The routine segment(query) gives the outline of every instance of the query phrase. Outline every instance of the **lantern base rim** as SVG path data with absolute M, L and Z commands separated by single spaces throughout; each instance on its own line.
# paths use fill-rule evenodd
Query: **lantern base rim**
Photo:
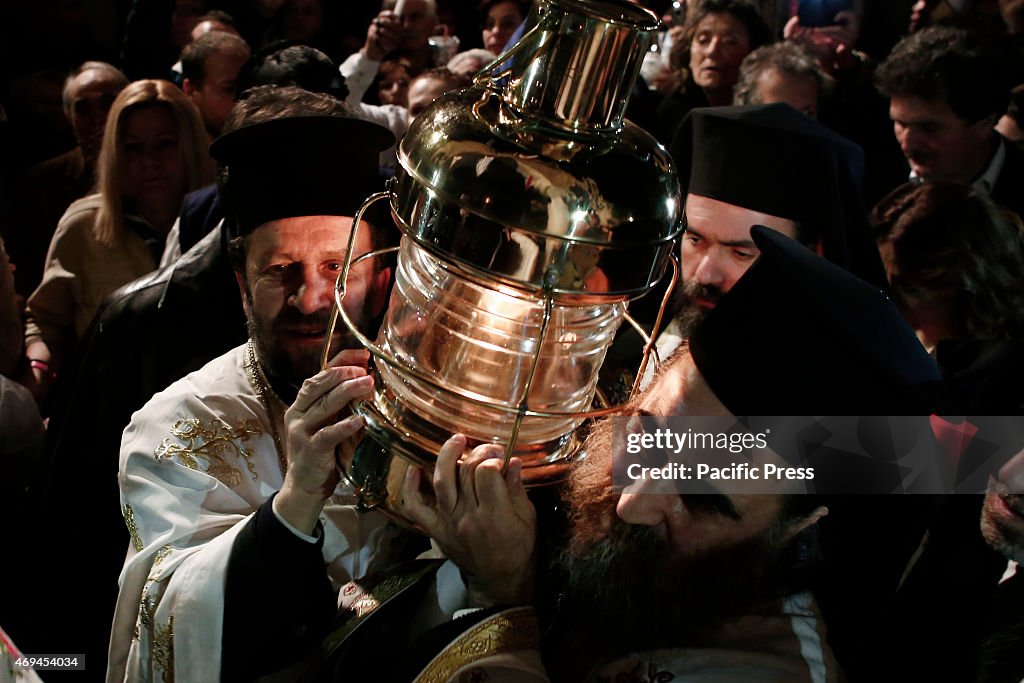
M 406 516 L 402 490 L 407 468 L 418 465 L 432 472 L 436 459 L 436 453 L 451 434 L 433 425 L 429 439 L 418 432 L 414 438 L 408 426 L 395 421 L 370 400 L 353 405 L 353 412 L 364 417 L 367 437 L 380 451 L 373 456 L 381 461 L 370 463 L 360 462 L 358 454 L 347 477 L 355 488 L 359 509 L 364 511 L 377 510 L 406 528 L 423 533 L 421 529 Z M 574 431 L 555 441 L 515 450 L 512 455 L 523 460 L 522 479 L 527 489 L 556 485 L 566 480 L 573 462 L 580 451 L 581 441 Z M 479 441 L 470 440 L 469 447 L 479 445 Z M 413 414 L 421 425 L 427 423 Z M 356 451 L 364 449 L 365 441 Z
M 437 453 L 452 433 L 429 422 L 410 410 L 405 410 L 390 401 L 381 406 L 378 401 L 364 401 L 355 405 L 352 411 L 364 418 L 366 425 L 366 433 L 385 449 L 417 465 L 432 471 Z M 551 485 L 563 481 L 582 443 L 574 431 L 545 443 L 517 445 L 510 456 L 520 458 L 523 464 L 522 477 L 526 487 Z M 467 444 L 470 449 L 486 442 L 467 436 Z

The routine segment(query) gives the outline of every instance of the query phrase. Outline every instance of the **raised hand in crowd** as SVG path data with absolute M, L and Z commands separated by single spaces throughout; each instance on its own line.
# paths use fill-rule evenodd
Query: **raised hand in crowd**
M 391 10 L 383 10 L 373 20 L 368 28 L 364 50 L 366 57 L 375 61 L 381 61 L 389 53 L 398 48 L 402 38 L 402 27 L 400 17 Z
M 836 14 L 834 25 L 815 27 L 807 27 L 800 24 L 799 18 L 796 14 L 786 22 L 783 32 L 784 39 L 795 42 L 800 45 L 818 60 L 821 67 L 825 72 L 834 75 L 850 67 L 856 60 L 853 50 L 859 38 L 860 30 L 860 17 L 855 11 L 845 10 Z

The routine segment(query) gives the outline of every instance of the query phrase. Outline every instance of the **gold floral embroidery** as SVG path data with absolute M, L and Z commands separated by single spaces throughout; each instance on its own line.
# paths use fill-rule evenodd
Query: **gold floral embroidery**
M 149 590 L 152 584 L 148 583 L 144 588 L 140 604 L 139 618 L 138 623 L 148 631 L 152 631 L 154 624 L 154 615 L 156 608 L 156 599 L 149 594 Z M 138 629 L 135 634 L 138 638 Z
M 241 472 L 225 459 L 225 455 L 237 455 L 243 459 L 253 480 L 257 479 L 256 469 L 251 461 L 252 452 L 240 444 L 253 436 L 263 435 L 263 430 L 257 421 L 248 420 L 233 428 L 218 420 L 212 420 L 206 427 L 198 418 L 178 419 L 171 428 L 172 437 L 165 438 L 153 455 L 158 459 L 174 459 L 181 464 L 196 471 L 205 471 L 231 487 L 241 483 Z M 184 444 L 174 443 L 174 437 Z
M 156 551 L 147 580 L 144 585 L 140 602 L 139 616 L 134 635 L 137 640 L 140 633 L 139 624 L 152 632 L 154 627 L 154 617 L 160 596 L 155 593 L 162 593 L 162 589 L 158 591 L 160 578 L 160 566 L 172 552 L 172 547 L 167 544 Z
M 460 636 L 457 640 L 431 661 L 415 680 L 415 683 L 433 683 L 448 680 L 461 668 L 487 657 L 506 652 L 539 647 L 540 640 L 538 623 L 533 609 L 528 607 L 518 607 L 500 613 L 475 626 Z
M 154 556 L 149 577 L 151 581 L 159 580 L 160 566 L 172 552 L 172 548 L 170 545 L 166 545 L 157 550 Z
M 168 618 L 168 622 L 166 628 L 162 627 L 157 628 L 153 637 L 152 656 L 154 661 L 163 671 L 163 680 L 168 683 L 174 680 L 173 615 Z
M 144 547 L 138 532 L 135 520 L 134 512 L 130 504 L 126 503 L 122 511 L 124 519 L 130 535 L 133 546 L 136 552 L 141 552 Z

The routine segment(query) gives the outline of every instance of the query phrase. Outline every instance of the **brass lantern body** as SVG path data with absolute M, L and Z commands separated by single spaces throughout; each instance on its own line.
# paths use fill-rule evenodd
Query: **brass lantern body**
M 575 431 L 591 406 L 598 368 L 631 299 L 646 292 L 663 276 L 681 225 L 682 197 L 670 156 L 650 135 L 622 117 L 657 18 L 632 3 L 537 0 L 527 23 L 532 27 L 517 44 L 480 74 L 473 87 L 441 96 L 415 119 L 399 148 L 400 167 L 388 193 L 392 215 L 403 234 L 396 284 L 386 321 L 376 344 L 369 344 L 378 371 L 374 396 L 354 408 L 366 418 L 368 434 L 388 452 L 427 466 L 452 431 L 466 432 L 472 442 L 498 442 L 523 459 L 527 485 L 559 479 L 576 449 Z M 376 505 L 387 495 L 379 484 L 388 469 L 356 460 L 351 477 Z

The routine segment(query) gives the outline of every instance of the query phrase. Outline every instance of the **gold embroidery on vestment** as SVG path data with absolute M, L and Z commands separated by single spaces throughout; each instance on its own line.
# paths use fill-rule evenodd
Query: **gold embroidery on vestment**
M 171 683 L 174 679 L 173 615 L 168 618 L 167 627 L 157 627 L 153 637 L 152 656 L 154 661 L 163 671 L 163 680 L 167 683 Z
M 141 552 L 144 547 L 138 532 L 137 526 L 135 520 L 134 512 L 130 504 L 126 503 L 122 511 L 124 519 L 130 535 L 133 546 L 136 552 Z
M 173 550 L 170 545 L 165 545 L 155 552 L 149 573 L 143 588 L 140 602 L 139 617 L 135 631 L 135 638 L 138 639 L 140 631 L 139 624 L 152 633 L 154 626 L 154 620 L 158 599 L 155 593 L 161 577 L 160 565 L 169 557 Z
M 505 611 L 487 619 L 462 635 L 429 663 L 416 679 L 414 683 L 434 683 L 448 680 L 460 669 L 481 659 L 502 653 L 539 647 L 540 639 L 538 625 L 533 608 L 520 607 Z
M 148 591 L 152 584 L 148 583 L 144 587 L 140 605 L 139 618 L 138 623 L 148 631 L 152 631 L 154 624 L 154 615 L 156 607 L 156 599 L 149 596 Z
M 345 609 L 353 614 L 343 624 L 324 639 L 324 651 L 329 656 L 363 621 L 367 616 L 409 587 L 415 584 L 429 572 L 434 572 L 442 562 L 434 561 L 420 564 L 411 574 L 401 567 L 398 574 L 392 575 L 377 574 L 361 579 L 361 583 L 351 582 L 343 587 L 342 591 L 346 599 L 351 598 L 352 603 Z
M 172 552 L 172 548 L 170 545 L 166 545 L 157 550 L 157 551 L 154 555 L 148 579 L 150 581 L 158 581 L 160 578 L 160 566 L 164 561 Z
M 236 486 L 241 483 L 242 475 L 238 468 L 225 459 L 224 455 L 237 455 L 243 459 L 253 480 L 258 479 L 255 467 L 251 461 L 252 452 L 239 444 L 254 436 L 260 436 L 265 432 L 256 420 L 246 420 L 233 429 L 221 420 L 212 419 L 206 427 L 197 417 L 177 420 L 171 428 L 171 435 L 185 445 L 175 443 L 171 437 L 166 438 L 156 449 L 154 454 L 157 460 L 172 459 L 193 470 L 206 472 L 229 486 Z

